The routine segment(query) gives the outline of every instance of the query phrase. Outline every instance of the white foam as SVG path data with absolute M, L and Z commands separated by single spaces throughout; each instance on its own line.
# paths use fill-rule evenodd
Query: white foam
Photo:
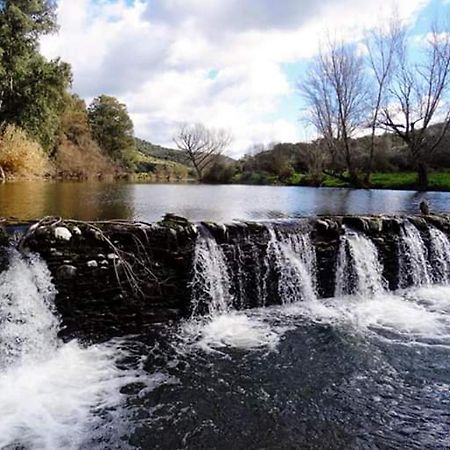
M 119 404 L 121 400 L 120 387 L 137 379 L 137 373 L 132 371 L 120 371 L 116 366 L 116 360 L 124 354 L 114 343 L 84 348 L 75 341 L 67 344 L 61 343 L 57 337 L 58 319 L 53 313 L 53 301 L 55 293 L 50 274 L 45 264 L 36 257 L 25 258 L 16 253 L 11 253 L 9 269 L 0 275 L 0 449 L 8 446 L 50 450 L 79 448 L 82 441 L 88 436 L 96 417 L 94 410 Z
M 184 326 L 184 331 L 191 339 L 194 338 L 194 345 L 201 348 L 206 351 L 214 351 L 214 349 L 222 349 L 227 347 L 248 350 L 267 348 L 274 351 L 279 341 L 279 337 L 277 333 L 273 331 L 267 323 L 239 312 L 232 312 L 227 314 L 217 315 L 205 320 L 189 320 Z
M 450 313 L 450 287 L 447 285 L 436 285 L 428 287 L 423 287 L 409 290 L 404 293 L 405 296 L 413 301 L 416 301 L 424 305 L 427 309 Z
M 44 361 L 13 366 L 0 374 L 0 448 L 13 444 L 18 444 L 35 449 L 76 449 L 89 434 L 90 430 L 94 428 L 95 417 L 92 410 L 120 405 L 122 398 L 119 392 L 121 386 L 135 380 L 135 374 L 120 371 L 116 368 L 115 361 L 119 351 L 106 345 L 83 348 L 75 342 L 62 345 Z
M 446 308 L 450 308 L 450 300 L 444 300 L 442 288 L 433 287 L 420 289 L 420 298 L 427 298 L 429 303 L 418 301 L 419 295 L 413 292 L 398 294 L 382 294 L 371 297 L 352 296 L 301 303 L 286 311 L 290 315 L 294 314 L 301 315 L 313 321 L 329 323 L 334 326 L 343 327 L 354 332 L 368 334 L 387 332 L 411 340 L 441 339 L 447 341 L 450 333 L 450 323 L 447 312 L 443 309 L 437 309 L 435 305 L 443 302 Z M 447 294 L 450 291 L 447 287 Z

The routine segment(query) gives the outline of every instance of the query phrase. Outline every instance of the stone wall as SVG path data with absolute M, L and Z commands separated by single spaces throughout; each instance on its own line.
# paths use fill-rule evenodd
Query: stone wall
M 189 303 L 186 287 L 189 283 L 195 237 L 195 230 L 186 220 L 174 218 L 155 225 L 144 224 L 110 223 L 89 224 L 71 222 L 55 223 L 40 225 L 23 239 L 22 246 L 25 250 L 38 253 L 46 262 L 53 276 L 57 290 L 56 307 L 62 319 L 61 337 L 68 339 L 75 337 L 96 341 L 126 334 L 136 333 L 154 323 L 176 319 L 186 314 Z
M 192 265 L 198 233 L 193 225 L 183 218 L 168 215 L 161 223 L 153 224 L 116 222 L 94 223 L 48 220 L 31 226 L 21 240 L 21 250 L 39 253 L 47 263 L 57 288 L 56 307 L 62 319 L 61 336 L 65 339 L 80 337 L 94 341 L 131 333 L 137 333 L 157 322 L 164 322 L 190 315 L 190 282 L 192 278 Z M 407 220 L 414 224 L 421 233 L 425 243 L 429 245 L 428 225 L 432 225 L 450 235 L 450 217 L 445 215 L 425 216 L 392 217 L 380 216 L 331 216 L 272 223 L 271 227 L 288 234 L 309 232 L 317 257 L 317 289 L 320 297 L 332 297 L 335 289 L 335 275 L 341 237 L 347 228 L 363 232 L 370 237 L 377 247 L 384 266 L 384 276 L 390 288 L 395 289 L 398 285 L 398 243 L 402 223 Z M 221 247 L 226 257 L 232 282 L 232 292 L 237 309 L 261 306 L 261 278 L 265 277 L 265 305 L 281 303 L 278 293 L 278 280 L 276 270 L 271 269 L 267 277 L 267 246 L 270 238 L 268 225 L 264 223 L 238 223 L 225 226 L 211 223 L 202 223 Z M 6 233 L 0 232 L 0 247 L 8 248 Z M 7 263 L 6 251 L 0 252 L 0 271 Z M 4 226 L 9 231 L 17 231 L 18 227 Z

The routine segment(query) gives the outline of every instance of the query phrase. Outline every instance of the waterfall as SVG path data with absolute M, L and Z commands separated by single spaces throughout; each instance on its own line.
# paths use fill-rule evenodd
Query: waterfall
M 256 233 L 248 233 L 245 225 L 231 229 L 224 242 L 219 243 L 205 226 L 199 226 L 193 264 L 192 293 L 192 314 L 197 315 L 214 315 L 242 309 L 278 304 L 289 304 L 299 301 L 310 301 L 317 298 L 316 273 L 316 250 L 311 242 L 310 233 L 299 226 L 291 227 L 283 223 L 267 224 Z M 392 258 L 398 258 L 394 274 L 387 274 L 391 284 L 397 280 L 399 288 L 428 285 L 432 283 L 445 284 L 450 281 L 450 241 L 443 232 L 431 226 L 425 244 L 419 231 L 412 223 L 405 221 L 402 225 L 398 239 L 394 236 L 389 247 L 382 243 L 380 248 L 384 251 L 392 249 L 392 254 L 387 253 L 387 263 L 396 265 Z M 382 293 L 388 287 L 383 275 L 384 268 L 375 243 L 362 232 L 346 229 L 341 237 L 336 265 L 334 295 L 338 297 L 353 295 L 368 297 Z
M 270 239 L 267 246 L 266 260 L 265 264 L 269 271 L 272 267 L 278 275 L 278 293 L 282 303 L 287 304 L 302 300 L 312 300 L 316 298 L 315 277 L 316 260 L 314 249 L 308 234 L 302 233 L 286 233 L 281 230 L 277 232 L 272 226 L 267 227 L 269 233 Z
M 242 309 L 249 306 L 263 306 L 267 304 L 280 303 L 287 304 L 301 300 L 316 299 L 315 273 L 316 263 L 315 252 L 308 233 L 298 233 L 267 226 L 268 239 L 264 253 L 261 249 L 262 243 L 254 242 L 246 236 L 236 242 L 227 243 L 227 255 L 208 230 L 200 225 L 194 254 L 192 287 L 192 314 L 213 314 L 228 312 L 233 309 Z
M 363 296 L 371 296 L 379 293 L 384 290 L 384 283 L 382 275 L 382 266 L 379 260 L 378 252 L 373 242 L 361 234 L 347 230 L 341 239 L 336 271 L 336 281 L 335 296 L 340 297 L 346 295 L 355 294 Z
M 233 299 L 231 293 L 231 282 L 225 255 L 210 232 L 204 226 L 198 226 L 199 235 L 196 244 L 193 265 L 193 278 L 191 283 L 192 295 L 192 314 L 194 315 L 200 312 L 205 312 L 210 315 L 227 312 L 231 309 Z
M 57 348 L 57 337 L 58 321 L 53 312 L 53 302 L 55 290 L 51 282 L 51 276 L 45 264 L 33 255 L 29 260 L 22 259 L 15 251 L 11 253 L 9 269 L 0 274 L 0 369 L 31 359 L 37 361 L 44 359 Z
M 431 285 L 430 268 L 427 259 L 427 249 L 419 231 L 414 225 L 407 221 L 402 224 L 399 245 L 399 287 L 404 288 L 411 286 Z
M 126 375 L 116 368 L 116 359 L 125 354 L 113 344 L 107 343 L 84 348 L 75 341 L 64 344 L 57 337 L 59 322 L 54 313 L 53 302 L 56 294 L 47 265 L 36 256 L 21 256 L 16 250 L 11 250 L 8 269 L 0 274 L 0 448 L 27 448 L 50 450 L 62 448 L 71 449 L 85 448 L 82 443 L 90 438 L 90 433 L 95 433 L 98 418 L 94 414 L 94 410 L 117 408 L 122 400 L 119 390 L 124 385 L 138 380 L 131 372 Z
M 450 280 L 450 241 L 444 233 L 435 227 L 429 227 L 430 241 L 430 263 L 433 267 L 432 276 L 433 282 L 440 284 L 448 284 Z

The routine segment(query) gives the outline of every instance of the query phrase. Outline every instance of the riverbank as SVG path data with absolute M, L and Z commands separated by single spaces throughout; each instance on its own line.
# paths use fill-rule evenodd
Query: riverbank
M 191 176 L 178 176 L 171 172 L 157 171 L 159 172 L 121 173 L 86 177 L 57 175 L 42 177 L 16 177 L 6 179 L 6 184 L 18 183 L 47 182 L 51 183 L 62 182 L 94 182 L 119 183 L 123 182 L 157 184 L 172 184 L 177 185 L 182 184 L 215 185 L 274 186 L 291 186 L 319 188 L 373 189 L 415 191 L 420 191 L 416 181 L 417 176 L 415 172 L 399 172 L 395 173 L 385 172 L 374 173 L 371 177 L 369 186 L 365 188 L 357 187 L 348 182 L 325 174 L 320 182 L 312 180 L 309 175 L 302 173 L 295 173 L 283 181 L 277 177 L 264 172 L 254 172 L 250 174 L 238 174 L 228 182 L 216 183 L 202 183 L 197 181 Z M 450 172 L 430 172 L 429 177 L 429 185 L 425 191 L 436 192 L 450 192 Z
M 317 187 L 340 188 L 362 189 L 349 182 L 338 179 L 329 175 L 324 175 L 320 181 L 312 179 L 310 175 L 296 172 L 283 180 L 276 176 L 263 172 L 255 172 L 246 174 L 242 173 L 235 176 L 230 184 L 257 185 L 288 186 Z M 415 191 L 423 190 L 418 188 L 417 181 L 417 174 L 414 172 L 376 172 L 370 178 L 370 183 L 366 189 L 385 189 Z M 437 191 L 450 192 L 450 172 L 441 171 L 429 173 L 429 185 L 426 191 Z
M 397 173 L 375 173 L 371 176 L 370 183 L 370 189 L 376 189 L 409 190 L 415 191 L 420 190 L 417 185 L 417 176 L 415 172 L 401 172 Z M 446 192 L 450 191 L 450 172 L 432 172 L 429 176 L 429 185 L 427 189 L 429 191 L 442 191 Z M 352 188 L 351 184 L 343 182 L 332 177 L 326 176 L 322 184 L 322 187 L 341 187 Z

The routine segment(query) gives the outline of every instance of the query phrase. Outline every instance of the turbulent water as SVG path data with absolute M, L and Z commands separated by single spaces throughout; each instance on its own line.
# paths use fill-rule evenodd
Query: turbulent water
M 358 233 L 348 230 L 341 240 L 336 273 L 336 285 L 335 296 L 340 297 L 351 294 L 357 294 L 364 297 L 380 294 L 383 290 L 382 268 L 379 259 L 377 250 L 375 246 L 369 239 Z
M 47 267 L 35 257 L 11 254 L 9 269 L 0 275 L 0 448 L 74 449 L 109 448 L 170 449 L 343 448 L 347 449 L 376 448 L 450 448 L 450 244 L 445 234 L 435 228 L 428 230 L 428 245 L 413 224 L 406 224 L 399 240 L 401 281 L 398 292 L 388 292 L 382 275 L 383 269 L 375 244 L 366 236 L 348 229 L 342 238 L 336 268 L 337 285 L 335 298 L 318 299 L 316 289 L 316 257 L 307 231 L 293 234 L 273 226 L 266 227 L 269 238 L 264 259 L 258 262 L 260 309 L 236 310 L 240 299 L 248 295 L 244 284 L 239 285 L 239 276 L 245 276 L 245 267 L 237 250 L 234 273 L 221 245 L 204 229 L 199 232 L 192 277 L 192 316 L 176 324 L 155 326 L 145 334 L 87 347 L 75 341 L 63 344 L 57 337 L 59 322 L 53 306 L 55 294 Z M 268 269 L 277 275 L 276 291 L 283 296 L 283 305 L 264 307 L 269 301 Z
M 116 364 L 124 355 L 118 342 L 84 348 L 75 341 L 63 345 L 57 338 L 58 320 L 53 311 L 53 299 L 55 294 L 50 275 L 45 265 L 35 257 L 24 258 L 12 252 L 9 269 L 0 275 L 0 448 L 16 448 L 51 449 L 79 449 L 89 438 L 94 438 L 101 414 L 107 414 L 107 410 L 121 404 L 120 387 L 137 378 L 138 374 L 135 370 L 125 371 L 119 370 Z
M 427 259 L 427 250 L 424 242 L 418 229 L 410 223 L 407 222 L 402 225 L 399 253 L 400 257 L 400 272 L 401 276 L 400 283 L 400 287 L 406 287 L 409 285 L 430 285 L 431 281 L 430 268 L 429 262 Z

